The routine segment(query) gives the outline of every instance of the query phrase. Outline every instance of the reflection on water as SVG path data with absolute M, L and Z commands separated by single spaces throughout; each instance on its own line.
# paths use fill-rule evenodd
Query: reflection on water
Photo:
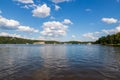
M 0 45 L 0 80 L 119 80 L 120 78 L 120 49 L 119 47 L 115 47 L 96 45 Z

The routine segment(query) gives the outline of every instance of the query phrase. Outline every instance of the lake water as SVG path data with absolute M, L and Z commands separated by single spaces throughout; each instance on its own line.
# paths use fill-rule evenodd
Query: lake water
M 16 45 L 6 44 L 8 45 L 1 44 L 0 47 L 0 80 L 120 80 L 120 47 L 105 46 L 99 45 Z

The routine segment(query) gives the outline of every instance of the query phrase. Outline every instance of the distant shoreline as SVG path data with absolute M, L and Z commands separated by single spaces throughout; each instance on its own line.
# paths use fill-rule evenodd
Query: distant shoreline
M 11 37 L 7 36 L 9 37 L 1 36 L 0 37 L 0 44 L 85 44 L 92 43 L 90 44 L 94 43 L 89 41 L 89 42 L 73 41 L 67 41 L 63 42 L 52 40 L 33 40 L 21 38 L 13 37 Z

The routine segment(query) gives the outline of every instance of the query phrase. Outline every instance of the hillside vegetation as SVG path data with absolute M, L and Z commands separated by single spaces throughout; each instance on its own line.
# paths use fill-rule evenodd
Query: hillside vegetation
M 47 41 L 49 40 L 34 40 L 21 38 L 13 37 L 8 37 L 0 36 L 0 44 L 33 44 L 37 42 L 44 42 L 46 44 L 83 44 L 94 43 L 92 42 L 86 42 L 74 41 L 70 41 L 62 42 L 51 40 Z
M 25 43 L 33 44 L 34 42 L 38 42 L 38 40 L 32 40 L 20 38 L 12 37 L 8 37 L 0 36 L 0 44 L 27 44 Z
M 108 45 L 106 44 L 115 45 L 120 45 L 120 32 L 115 34 L 104 36 L 98 39 L 95 43 L 99 44 Z

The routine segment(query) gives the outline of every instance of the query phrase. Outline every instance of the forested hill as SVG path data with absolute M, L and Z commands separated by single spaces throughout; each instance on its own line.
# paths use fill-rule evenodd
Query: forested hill
M 21 38 L 14 37 L 10 37 L 0 36 L 0 44 L 33 44 L 37 42 L 44 42 L 46 44 L 60 44 L 62 42 L 56 41 L 52 41 L 38 40 L 33 40 Z
M 0 36 L 0 44 L 27 44 L 25 43 L 33 44 L 33 43 L 38 41 L 36 40 L 32 40 L 20 38 L 12 37 L 8 37 Z
M 115 45 L 120 45 L 120 32 L 115 34 L 104 36 L 98 39 L 95 43 L 100 44 L 108 45 L 106 44 Z
M 49 40 L 34 40 L 21 38 L 14 37 L 10 37 L 0 36 L 0 44 L 33 44 L 37 42 L 38 42 L 39 45 L 39 42 L 44 42 L 46 44 L 83 44 L 94 43 L 92 42 L 86 42 L 74 41 L 70 41 L 62 42 L 51 40 L 47 41 Z
M 56 41 L 51 41 L 37 40 L 33 40 L 21 38 L 14 37 L 10 37 L 0 36 L 0 44 L 33 44 L 37 42 L 45 42 L 45 44 L 60 44 L 60 42 Z

